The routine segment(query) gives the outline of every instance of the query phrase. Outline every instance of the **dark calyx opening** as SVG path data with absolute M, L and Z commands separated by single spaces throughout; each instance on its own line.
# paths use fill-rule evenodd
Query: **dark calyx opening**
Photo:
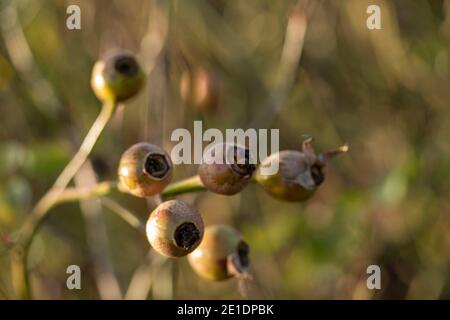
M 242 267 L 247 268 L 249 265 L 249 255 L 250 249 L 247 243 L 243 241 L 241 241 L 238 246 L 237 251 L 239 259 L 239 261 Z
M 188 250 L 197 243 L 200 239 L 200 233 L 196 226 L 192 223 L 183 223 L 176 229 L 174 237 L 177 245 L 178 246 Z
M 164 178 L 170 169 L 170 165 L 167 160 L 165 155 L 161 154 L 156 154 L 150 153 L 152 154 L 148 154 L 145 160 L 144 167 L 144 172 L 150 176 L 154 178 L 156 178 L 160 179 Z
M 240 241 L 236 249 L 236 251 L 229 255 L 226 260 L 227 269 L 230 274 L 235 276 L 241 279 L 249 278 L 249 247 L 246 242 Z
M 238 154 L 238 147 L 234 147 L 234 150 L 233 163 L 231 166 L 232 170 L 239 175 L 244 176 L 251 176 L 257 167 L 254 164 L 250 163 L 250 154 L 248 149 L 245 149 L 244 154 L 244 163 L 239 163 L 241 159 L 240 158 Z
M 323 166 L 316 164 L 315 164 L 310 168 L 312 178 L 317 187 L 319 185 L 324 181 L 325 177 L 323 171 Z
M 132 76 L 138 73 L 138 65 L 136 61 L 133 57 L 129 56 L 121 56 L 116 59 L 114 66 L 117 71 L 121 74 L 128 76 Z

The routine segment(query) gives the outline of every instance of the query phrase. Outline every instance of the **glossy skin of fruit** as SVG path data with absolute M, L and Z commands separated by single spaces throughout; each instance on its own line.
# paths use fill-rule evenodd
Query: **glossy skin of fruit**
M 121 185 L 128 192 L 138 197 L 147 197 L 152 196 L 160 192 L 170 183 L 172 176 L 172 163 L 170 158 L 164 150 L 155 145 L 147 143 L 137 143 L 129 148 L 123 153 L 119 163 L 118 174 Z
M 309 199 L 323 182 L 325 178 L 324 170 L 329 159 L 335 155 L 340 153 L 347 152 L 348 148 L 346 145 L 334 150 L 332 150 L 316 155 L 312 147 L 312 138 L 303 142 L 303 151 L 289 150 L 282 151 L 271 155 L 263 161 L 261 163 L 257 170 L 255 177 L 258 184 L 262 186 L 264 190 L 272 196 L 283 201 L 296 202 L 301 202 Z M 261 168 L 265 166 L 269 166 L 274 161 L 279 163 L 279 171 L 275 174 L 269 175 L 265 175 L 261 172 Z
M 199 247 L 191 253 L 188 257 L 189 262 L 194 271 L 200 276 L 206 279 L 220 281 L 245 273 L 248 269 L 249 261 L 248 257 L 249 251 L 248 245 L 243 241 L 239 232 L 230 226 L 224 225 L 215 225 L 207 227 L 202 241 Z
M 165 256 L 174 258 L 184 256 L 188 254 L 198 247 L 203 237 L 204 231 L 204 225 L 201 216 L 197 210 L 186 202 L 179 200 L 170 200 L 159 205 L 150 215 L 146 225 L 146 232 L 147 238 L 152 247 L 159 253 Z
M 215 146 L 211 153 L 207 152 L 203 159 L 203 163 L 199 166 L 198 174 L 204 186 L 209 190 L 215 193 L 225 195 L 233 195 L 243 190 L 251 180 L 253 172 L 256 168 L 254 164 L 250 163 L 250 156 L 248 150 L 245 148 L 240 146 L 223 143 Z M 211 159 L 216 156 L 222 160 L 222 163 L 212 163 Z M 246 163 L 239 164 L 237 160 L 242 158 Z M 230 161 L 226 161 L 226 156 L 230 156 Z
M 91 77 L 91 86 L 95 94 L 101 101 L 111 103 L 124 101 L 130 98 L 139 92 L 145 81 L 145 76 L 136 58 L 131 52 L 124 50 L 117 50 L 108 54 L 105 58 L 100 60 L 94 65 Z

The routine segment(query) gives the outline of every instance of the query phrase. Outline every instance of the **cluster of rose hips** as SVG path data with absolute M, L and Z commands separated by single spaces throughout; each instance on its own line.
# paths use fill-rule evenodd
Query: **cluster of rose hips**
M 192 205 L 180 200 L 171 200 L 160 203 L 150 214 L 146 226 L 146 235 L 151 246 L 160 254 L 173 258 L 188 256 L 189 263 L 198 275 L 211 280 L 223 280 L 234 276 L 241 277 L 248 275 L 249 261 L 249 247 L 238 231 L 228 225 L 216 225 L 205 227 L 200 213 Z M 219 145 L 224 157 L 231 154 L 236 162 L 230 164 L 226 159 L 221 163 L 212 162 L 205 158 L 198 170 L 198 175 L 204 187 L 211 192 L 223 195 L 233 195 L 239 193 L 253 180 L 272 196 L 285 201 L 305 201 L 313 195 L 317 188 L 324 180 L 324 169 L 329 158 L 336 154 L 347 151 L 346 146 L 316 155 L 313 149 L 310 138 L 304 141 L 302 151 L 286 150 L 271 155 L 256 166 L 250 162 L 249 152 L 244 146 L 225 144 Z M 172 179 L 173 164 L 168 154 L 161 147 L 145 142 L 140 142 L 132 146 L 122 154 L 118 168 L 119 183 L 123 190 L 137 197 L 150 197 L 160 194 L 168 185 Z M 129 98 L 136 94 L 142 86 L 145 78 L 143 71 L 132 53 L 120 50 L 113 53 L 96 63 L 93 71 L 91 84 L 97 97 L 106 102 L 111 101 L 120 102 Z M 181 88 L 188 97 L 186 86 L 195 87 L 192 79 L 206 80 L 205 75 L 182 80 Z M 268 175 L 263 174 L 261 169 L 274 163 L 278 161 L 279 169 L 276 174 Z M 202 95 L 194 90 L 195 95 L 190 98 L 192 104 Z

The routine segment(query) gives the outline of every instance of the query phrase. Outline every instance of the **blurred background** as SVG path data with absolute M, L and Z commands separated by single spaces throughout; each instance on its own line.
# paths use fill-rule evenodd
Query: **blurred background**
M 48 189 L 74 153 L 101 108 L 90 88 L 90 72 L 95 61 L 109 50 L 120 47 L 136 52 L 148 76 L 145 90 L 118 110 L 97 144 L 89 162 L 76 177 L 75 184 L 116 179 L 116 168 L 122 151 L 140 140 L 163 145 L 168 152 L 174 144 L 169 137 L 174 128 L 193 128 L 193 120 L 202 120 L 204 128 L 280 128 L 280 149 L 300 149 L 303 134 L 313 135 L 317 150 L 331 149 L 347 141 L 351 152 L 333 160 L 327 171 L 327 179 L 313 198 L 303 205 L 276 201 L 255 185 L 232 197 L 203 193 L 180 196 L 200 209 L 206 224 L 227 223 L 239 229 L 250 246 L 252 269 L 263 297 L 281 299 L 450 299 L 450 1 L 364 1 L 358 0 L 328 1 L 135 0 L 73 0 L 69 1 L 0 0 L 0 299 L 13 298 L 10 268 L 10 249 L 31 208 Z M 118 208 L 95 200 L 64 204 L 54 208 L 31 246 L 29 265 L 34 298 L 43 299 L 173 299 L 241 299 L 235 279 L 218 283 L 201 279 L 191 270 L 185 258 L 170 261 L 152 253 L 144 235 L 116 216 Z M 145 221 L 155 204 L 116 192 L 108 197 Z M 82 267 L 82 290 L 66 289 L 66 267 L 73 264 Z M 381 266 L 381 290 L 366 289 L 366 267 L 372 264 Z M 367 30 L 367 6 L 374 3 L 380 6 L 382 30 Z M 74 4 L 81 8 L 81 30 L 66 29 L 67 6 Z M 174 181 L 196 174 L 196 165 L 176 166 Z

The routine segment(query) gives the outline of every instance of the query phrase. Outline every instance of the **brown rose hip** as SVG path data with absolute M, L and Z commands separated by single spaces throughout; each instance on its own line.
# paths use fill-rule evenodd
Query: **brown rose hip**
M 311 138 L 304 141 L 302 151 L 290 150 L 286 150 L 270 155 L 267 159 L 263 160 L 257 170 L 255 178 L 259 185 L 261 185 L 267 193 L 274 197 L 284 201 L 299 202 L 309 199 L 323 182 L 325 178 L 325 174 L 324 170 L 329 159 L 334 156 L 348 151 L 348 146 L 345 145 L 333 150 L 326 151 L 317 155 L 312 146 L 312 140 Z M 274 161 L 278 162 L 279 168 L 277 174 L 268 175 L 264 175 L 261 169 L 265 166 L 269 167 Z
M 160 192 L 170 183 L 172 175 L 172 163 L 167 153 L 162 149 L 155 145 L 147 143 L 137 143 L 125 151 L 121 157 L 118 170 L 119 180 L 122 186 L 130 193 L 139 197 L 147 197 L 152 196 Z
M 202 277 L 211 280 L 224 280 L 235 276 L 240 277 L 248 274 L 249 260 L 249 247 L 236 229 L 226 225 L 215 225 L 207 227 L 202 241 L 199 247 L 188 256 L 189 263 L 195 272 Z
M 251 181 L 252 175 L 256 167 L 251 161 L 250 157 L 249 150 L 241 146 L 224 143 L 215 145 L 209 152 L 206 152 L 203 158 L 203 162 L 199 167 L 198 174 L 202 182 L 207 189 L 215 193 L 225 195 L 233 195 L 243 190 L 248 184 Z M 222 161 L 219 163 L 212 163 L 213 157 Z
M 204 229 L 203 221 L 198 211 L 186 202 L 179 200 L 170 200 L 159 205 L 150 215 L 146 225 L 146 234 L 150 244 L 159 253 L 168 257 L 182 257 L 193 251 L 200 243 L 203 237 Z

